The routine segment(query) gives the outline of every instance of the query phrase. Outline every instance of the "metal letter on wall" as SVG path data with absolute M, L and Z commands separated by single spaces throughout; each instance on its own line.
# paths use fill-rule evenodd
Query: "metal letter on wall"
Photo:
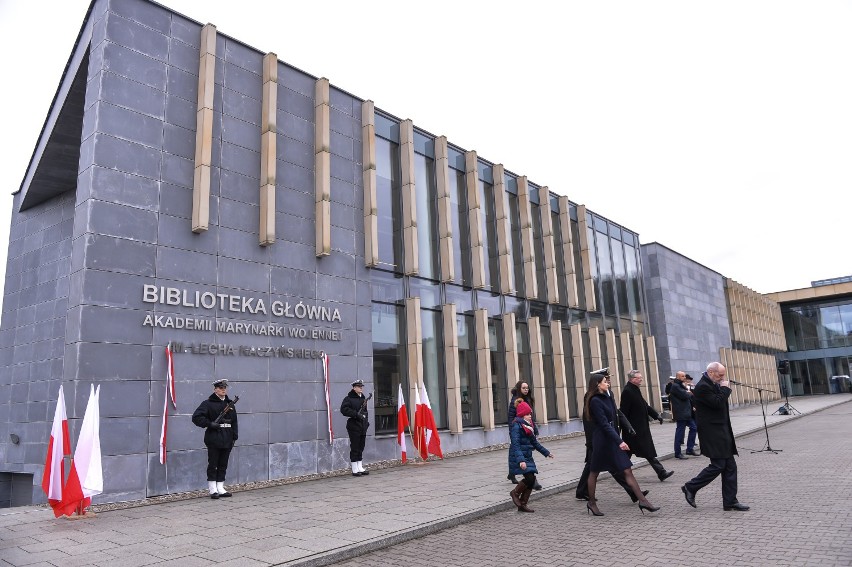
M 542 237 L 542 241 L 544 252 L 544 260 L 547 294 L 547 302 L 554 304 L 559 304 L 559 292 L 557 280 L 557 271 L 556 264 L 555 243 L 550 202 L 550 193 L 548 187 L 541 187 L 539 190 L 539 210 L 541 217 Z
M 468 205 L 472 271 L 472 287 L 479 289 L 485 288 L 485 264 L 483 242 L 484 237 L 482 225 L 482 213 L 478 187 L 479 180 L 478 173 L 478 159 L 475 151 L 467 151 L 465 155 L 465 187 Z
M 459 366 L 458 331 L 458 326 L 456 318 L 456 304 L 449 303 L 442 306 L 442 314 L 444 345 L 444 366 L 446 378 L 446 388 L 449 432 L 456 434 L 462 433 L 463 429 L 462 422 L 461 392 Z
M 480 418 L 482 426 L 485 431 L 492 431 L 495 427 L 492 387 L 492 376 L 491 361 L 490 338 L 488 324 L 488 315 L 486 309 L 476 309 L 474 313 L 476 344 L 477 372 L 479 387 L 480 411 Z
M 403 256 L 403 266 L 405 275 L 416 275 L 419 271 L 419 260 L 417 231 L 416 186 L 414 140 L 413 121 L 405 120 L 400 123 L 400 160 L 402 184 L 402 202 Z
M 260 245 L 265 246 L 273 244 L 276 238 L 275 222 L 276 212 L 277 130 L 277 111 L 278 61 L 276 53 L 268 53 L 263 60 L 262 114 L 261 121 L 261 150 L 259 238 Z
M 589 241 L 588 232 L 588 225 L 585 205 L 579 205 L 577 208 L 578 226 L 581 264 L 584 283 L 586 305 L 586 309 L 590 311 L 597 311 L 594 289 L 594 283 L 593 279 L 590 247 L 594 244 Z
M 331 250 L 330 189 L 331 178 L 330 169 L 330 88 L 328 78 L 319 78 L 315 84 L 315 96 L 314 105 L 315 127 L 315 219 L 316 241 L 315 252 L 317 257 L 329 255 Z
M 452 282 L 455 278 L 455 268 L 453 244 L 452 217 L 452 204 L 449 186 L 449 172 L 447 138 L 440 135 L 435 141 L 435 157 L 439 240 L 439 248 L 441 272 L 441 282 Z
M 196 128 L 196 146 L 194 168 L 192 213 L 192 231 L 198 233 L 208 230 L 210 210 L 210 196 L 213 132 L 213 109 L 214 103 L 216 42 L 217 34 L 215 25 L 207 24 L 201 29 Z
M 379 256 L 378 247 L 377 180 L 375 122 L 374 102 L 367 100 L 362 103 L 362 147 L 364 199 L 364 208 L 363 212 L 365 241 L 365 265 L 372 268 L 378 264 Z
M 514 277 L 511 253 L 511 240 L 510 236 L 511 230 L 505 187 L 504 166 L 499 164 L 492 165 L 493 188 L 495 211 L 499 277 L 500 281 L 500 291 L 504 294 L 512 294 L 515 290 L 513 283 Z
M 532 215 L 529 194 L 528 184 L 526 176 L 522 176 L 517 179 L 518 195 L 518 204 L 520 215 L 520 226 L 526 296 L 528 298 L 536 298 L 538 290 L 535 261 L 535 255 L 533 243 Z
M 547 417 L 548 411 L 546 397 L 546 386 L 544 382 L 544 375 L 540 321 L 539 316 L 529 318 L 527 323 L 528 327 L 532 382 L 531 386 L 535 392 L 536 408 L 536 420 L 540 423 L 547 423 Z
M 566 279 L 567 301 L 568 306 L 575 308 L 579 306 L 576 277 L 576 272 L 574 254 L 574 245 L 571 227 L 570 212 L 570 204 L 567 197 L 562 196 L 558 198 L 559 208 L 559 219 L 561 231 L 562 243 L 562 255 L 561 260 L 563 263 Z

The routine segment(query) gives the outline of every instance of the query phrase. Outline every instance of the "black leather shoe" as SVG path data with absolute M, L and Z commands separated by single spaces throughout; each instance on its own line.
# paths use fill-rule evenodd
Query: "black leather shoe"
M 362 476 L 362 473 L 360 472 L 353 472 L 351 476 L 358 477 Z
M 674 471 L 665 471 L 663 474 L 658 477 L 661 482 L 672 476 L 674 473 Z
M 516 478 L 514 474 L 509 473 L 507 476 L 507 480 L 509 480 L 513 483 L 511 484 L 518 484 L 518 480 Z
M 698 453 L 694 451 L 686 451 L 685 453 L 686 455 L 695 456 L 700 456 L 700 453 Z
M 232 497 L 232 493 L 225 491 L 227 492 L 221 493 L 218 495 L 223 498 L 228 497 Z
M 219 499 L 220 497 L 221 496 L 217 493 L 211 493 L 210 496 L 211 499 Z
M 686 456 L 682 455 L 675 455 L 675 458 L 678 459 L 683 460 L 687 460 L 688 458 Z
M 694 508 L 697 508 L 695 501 L 695 493 L 689 491 L 684 484 L 681 488 L 682 491 L 688 504 Z
M 542 486 L 536 481 L 536 482 L 533 488 L 537 491 L 542 490 Z
M 738 502 L 737 502 L 732 505 L 723 507 L 725 511 L 747 511 L 751 508 L 749 506 Z

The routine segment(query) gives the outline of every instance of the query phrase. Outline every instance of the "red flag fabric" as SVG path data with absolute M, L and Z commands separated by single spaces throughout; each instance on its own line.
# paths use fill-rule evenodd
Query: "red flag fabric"
M 426 448 L 429 453 L 437 456 L 442 459 L 443 458 L 438 431 L 426 389 L 425 384 L 421 384 L 421 394 L 423 409 L 423 418 L 422 425 L 424 429 L 426 440 Z
M 167 447 L 168 407 L 170 399 L 174 408 L 176 409 L 176 397 L 173 358 L 169 343 L 166 347 L 167 367 L 167 381 L 161 429 L 159 456 L 159 463 L 166 465 Z
M 58 397 L 48 447 L 42 482 L 42 487 L 57 518 L 62 514 L 60 505 L 63 498 L 64 472 L 64 455 L 71 455 L 71 448 L 63 388 L 60 384 Z
M 329 443 L 332 444 L 334 439 L 332 419 L 332 411 L 330 399 L 330 391 L 329 358 L 327 354 L 323 353 L 322 358 L 323 372 L 324 380 L 325 400 L 327 407 L 327 423 L 329 438 Z
M 420 456 L 425 461 L 428 457 L 426 442 L 425 410 L 421 400 L 419 388 L 415 387 L 415 424 L 414 433 L 412 437 L 416 449 Z
M 401 451 L 401 459 L 403 463 L 407 462 L 407 451 L 405 435 L 405 428 L 409 426 L 409 422 L 406 405 L 405 405 L 402 386 L 400 382 L 399 386 L 398 397 L 397 426 L 397 438 Z

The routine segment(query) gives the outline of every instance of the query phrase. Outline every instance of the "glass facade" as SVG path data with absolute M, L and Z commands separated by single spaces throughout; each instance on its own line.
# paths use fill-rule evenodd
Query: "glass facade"
M 782 393 L 786 387 L 788 395 L 805 395 L 846 393 L 852 391 L 850 367 L 852 363 L 852 298 L 793 305 L 782 305 L 782 317 L 789 354 L 783 356 L 790 359 L 791 369 L 789 376 L 782 376 Z
M 450 242 L 453 252 L 454 276 L 451 282 L 441 282 L 437 182 L 434 139 L 419 130 L 414 131 L 414 168 L 418 263 L 417 275 L 403 275 L 402 178 L 398 123 L 389 117 L 376 114 L 377 207 L 379 242 L 379 265 L 370 271 L 373 293 L 373 369 L 376 397 L 376 434 L 394 434 L 398 384 L 408 391 L 408 375 L 405 299 L 419 296 L 421 310 L 422 362 L 424 381 L 439 428 L 450 428 L 442 312 L 446 303 L 455 303 L 458 334 L 458 370 L 462 428 L 482 427 L 474 310 L 487 310 L 491 373 L 491 392 L 496 426 L 506 425 L 509 393 L 503 330 L 503 315 L 515 314 L 518 363 L 521 379 L 544 389 L 548 421 L 559 419 L 550 320 L 560 320 L 569 414 L 576 419 L 580 408 L 575 382 L 585 383 L 584 376 L 575 377 L 573 354 L 581 349 L 588 373 L 599 355 L 607 365 L 605 331 L 612 328 L 618 332 L 645 333 L 638 242 L 634 234 L 588 211 L 589 265 L 598 305 L 594 313 L 585 312 L 584 283 L 576 205 L 569 205 L 573 246 L 567 251 L 560 222 L 558 197 L 550 196 L 550 219 L 553 229 L 559 304 L 548 304 L 542 214 L 546 214 L 536 187 L 530 184 L 531 227 L 537 284 L 534 290 L 525 289 L 521 221 L 516 177 L 504 174 L 504 193 L 496 196 L 490 163 L 479 161 L 476 167 L 484 266 L 484 289 L 472 290 L 471 230 L 463 151 L 448 146 L 448 178 Z M 509 222 L 508 251 L 513 293 L 501 295 L 495 199 L 503 199 Z M 530 317 L 539 318 L 543 375 L 534 377 L 528 323 Z M 589 322 L 597 327 L 601 352 L 592 353 L 588 333 Z M 568 308 L 568 276 L 578 292 L 579 309 Z M 576 272 L 569 277 L 561 260 L 565 253 L 574 254 Z M 573 345 L 570 325 L 581 323 L 583 344 Z M 831 320 L 834 329 L 845 320 Z

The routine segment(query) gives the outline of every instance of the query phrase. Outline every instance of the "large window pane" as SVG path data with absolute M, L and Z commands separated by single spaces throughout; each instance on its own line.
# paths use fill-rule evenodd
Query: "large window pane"
M 520 219 L 519 204 L 517 195 L 507 192 L 506 197 L 508 206 L 510 227 L 511 243 L 511 252 L 514 280 L 515 295 L 523 298 L 526 294 L 526 290 L 524 274 Z
M 541 332 L 542 355 L 543 371 L 543 376 L 547 409 L 547 420 L 554 420 L 558 419 L 558 414 L 556 388 L 555 377 L 553 367 L 553 353 L 551 339 L 551 329 L 549 325 L 541 325 Z
M 443 343 L 441 334 L 442 324 L 440 312 L 423 309 L 421 313 L 423 365 L 423 378 L 437 426 L 441 429 L 448 429 L 447 417 L 446 381 L 442 366 L 443 360 Z
M 596 244 L 598 272 L 600 279 L 601 296 L 603 300 L 603 305 L 599 305 L 599 309 L 606 315 L 616 315 L 615 308 L 614 285 L 610 254 L 610 244 L 608 236 L 601 232 L 596 231 Z
M 407 374 L 401 370 L 405 368 L 404 351 L 403 310 L 401 306 L 373 303 L 372 308 L 373 375 L 375 393 L 375 434 L 388 434 L 396 432 L 396 415 L 398 387 L 402 381 L 403 391 L 408 390 Z
M 459 371 L 462 412 L 462 427 L 481 426 L 480 412 L 479 391 L 476 368 L 474 325 L 474 317 L 470 315 L 458 314 L 457 318 L 459 359 Z
M 379 266 L 400 270 L 402 255 L 401 192 L 399 154 L 399 147 L 396 143 L 377 137 L 376 139 L 377 211 Z
M 547 301 L 547 286 L 544 256 L 544 245 L 542 232 L 541 209 L 540 205 L 531 202 L 531 215 L 533 238 L 534 260 L 537 278 L 537 298 L 543 301 Z
M 439 279 L 439 272 L 437 214 L 437 193 L 435 179 L 434 160 L 419 153 L 415 153 L 415 181 L 419 275 L 424 278 Z
M 505 368 L 505 352 L 503 346 L 503 335 L 502 320 L 491 318 L 488 323 L 489 339 L 491 360 L 492 398 L 496 425 L 508 424 L 508 407 L 507 386 Z
M 468 213 L 467 194 L 465 190 L 464 172 L 449 168 L 449 189 L 451 204 L 451 218 L 453 235 L 452 239 L 455 276 L 455 282 L 468 286 L 472 285 L 470 250 L 469 221 Z
M 483 242 L 483 257 L 485 264 L 484 270 L 485 274 L 485 287 L 499 293 L 498 256 L 498 251 L 496 233 L 496 216 L 493 186 L 479 179 L 478 186 L 480 195 Z

